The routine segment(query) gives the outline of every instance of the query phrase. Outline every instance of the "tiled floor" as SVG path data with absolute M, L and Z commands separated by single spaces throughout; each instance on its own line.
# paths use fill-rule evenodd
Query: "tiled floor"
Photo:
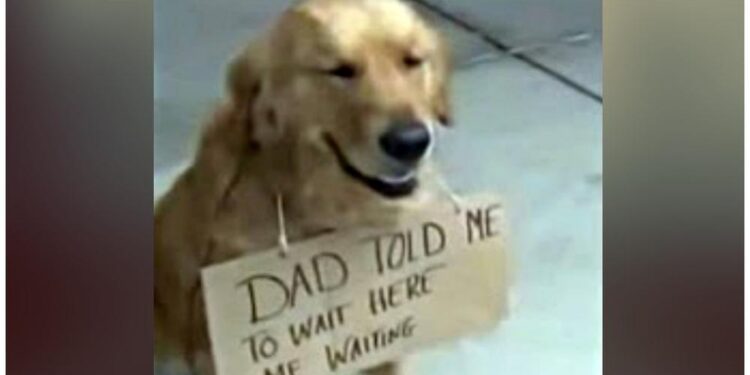
M 602 163 L 600 6 L 596 0 L 575 0 L 562 10 L 558 0 L 467 0 L 430 0 L 432 4 L 465 21 L 482 36 L 433 13 L 429 15 L 448 34 L 457 56 L 458 66 L 454 90 L 457 125 L 438 147 L 438 157 L 449 180 L 458 191 L 494 190 L 506 195 L 513 231 L 512 244 L 519 271 L 515 293 L 517 301 L 511 318 L 487 336 L 465 340 L 421 353 L 420 373 L 433 375 L 448 374 L 580 375 L 600 373 L 602 348 L 601 183 Z M 213 0 L 210 5 L 198 0 L 156 0 L 155 162 L 154 195 L 160 194 L 190 153 L 196 128 L 221 90 L 223 63 L 240 42 L 257 31 L 285 5 L 285 1 L 257 0 Z M 497 49 L 484 41 L 485 37 L 500 42 L 524 55 L 522 59 Z M 543 26 L 527 17 L 551 16 Z
M 460 71 L 455 90 L 459 121 L 452 135 L 443 143 L 439 153 L 444 169 L 458 191 L 490 190 L 503 192 L 508 200 L 513 236 L 513 248 L 519 271 L 516 290 L 517 305 L 512 317 L 495 332 L 482 339 L 468 340 L 462 345 L 453 345 L 426 355 L 422 374 L 600 374 L 601 352 L 601 159 L 601 105 L 514 60 L 504 59 Z

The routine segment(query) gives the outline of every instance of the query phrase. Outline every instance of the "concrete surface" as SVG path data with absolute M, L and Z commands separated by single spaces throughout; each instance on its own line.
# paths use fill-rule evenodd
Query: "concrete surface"
M 448 35 L 455 49 L 458 63 L 454 90 L 457 124 L 437 147 L 437 156 L 450 183 L 460 192 L 492 190 L 506 195 L 513 232 L 512 242 L 518 270 L 513 317 L 489 334 L 460 341 L 420 353 L 420 374 L 433 375 L 449 374 L 580 375 L 601 373 L 602 337 L 602 280 L 601 209 L 602 138 L 600 4 L 597 0 L 429 0 L 445 14 L 427 13 Z M 198 125 L 220 93 L 225 62 L 234 49 L 248 37 L 258 32 L 286 5 L 287 1 L 241 0 L 155 0 L 155 126 L 154 193 L 155 199 L 167 186 L 191 153 Z M 505 52 L 487 43 L 488 38 L 507 47 Z M 450 20 L 451 16 L 467 24 L 471 30 Z

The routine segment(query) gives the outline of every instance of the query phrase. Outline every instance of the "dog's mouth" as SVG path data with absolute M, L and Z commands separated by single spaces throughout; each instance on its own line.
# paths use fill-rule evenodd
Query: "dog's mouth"
M 400 198 L 411 194 L 416 188 L 418 184 L 416 175 L 413 171 L 400 176 L 393 177 L 391 176 L 386 177 L 384 176 L 375 177 L 366 175 L 351 164 L 347 159 L 341 149 L 330 134 L 326 133 L 324 136 L 325 141 L 331 149 L 344 173 L 378 193 L 388 198 Z

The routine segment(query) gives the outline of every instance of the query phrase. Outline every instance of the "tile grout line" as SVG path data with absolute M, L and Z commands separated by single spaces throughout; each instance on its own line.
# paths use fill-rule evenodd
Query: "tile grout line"
M 484 41 L 496 49 L 511 56 L 544 73 L 554 79 L 585 96 L 600 103 L 604 103 L 601 95 L 596 93 L 549 67 L 535 60 L 523 53 L 514 54 L 510 52 L 510 47 L 485 32 L 479 28 L 472 25 L 466 21 L 425 0 L 410 0 L 410 1 L 423 7 L 466 31 L 476 35 Z

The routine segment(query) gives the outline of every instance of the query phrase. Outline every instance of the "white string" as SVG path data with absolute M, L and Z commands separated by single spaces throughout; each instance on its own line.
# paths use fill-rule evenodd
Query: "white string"
M 438 181 L 441 188 L 451 201 L 457 214 L 461 213 L 461 207 L 463 206 L 463 202 L 461 198 L 453 191 L 447 183 L 445 179 L 441 177 L 438 177 Z
M 277 223 L 278 225 L 278 245 L 280 249 L 282 256 L 286 256 L 289 252 L 289 248 L 286 229 L 283 205 L 283 200 L 282 195 L 277 193 L 276 198 Z

